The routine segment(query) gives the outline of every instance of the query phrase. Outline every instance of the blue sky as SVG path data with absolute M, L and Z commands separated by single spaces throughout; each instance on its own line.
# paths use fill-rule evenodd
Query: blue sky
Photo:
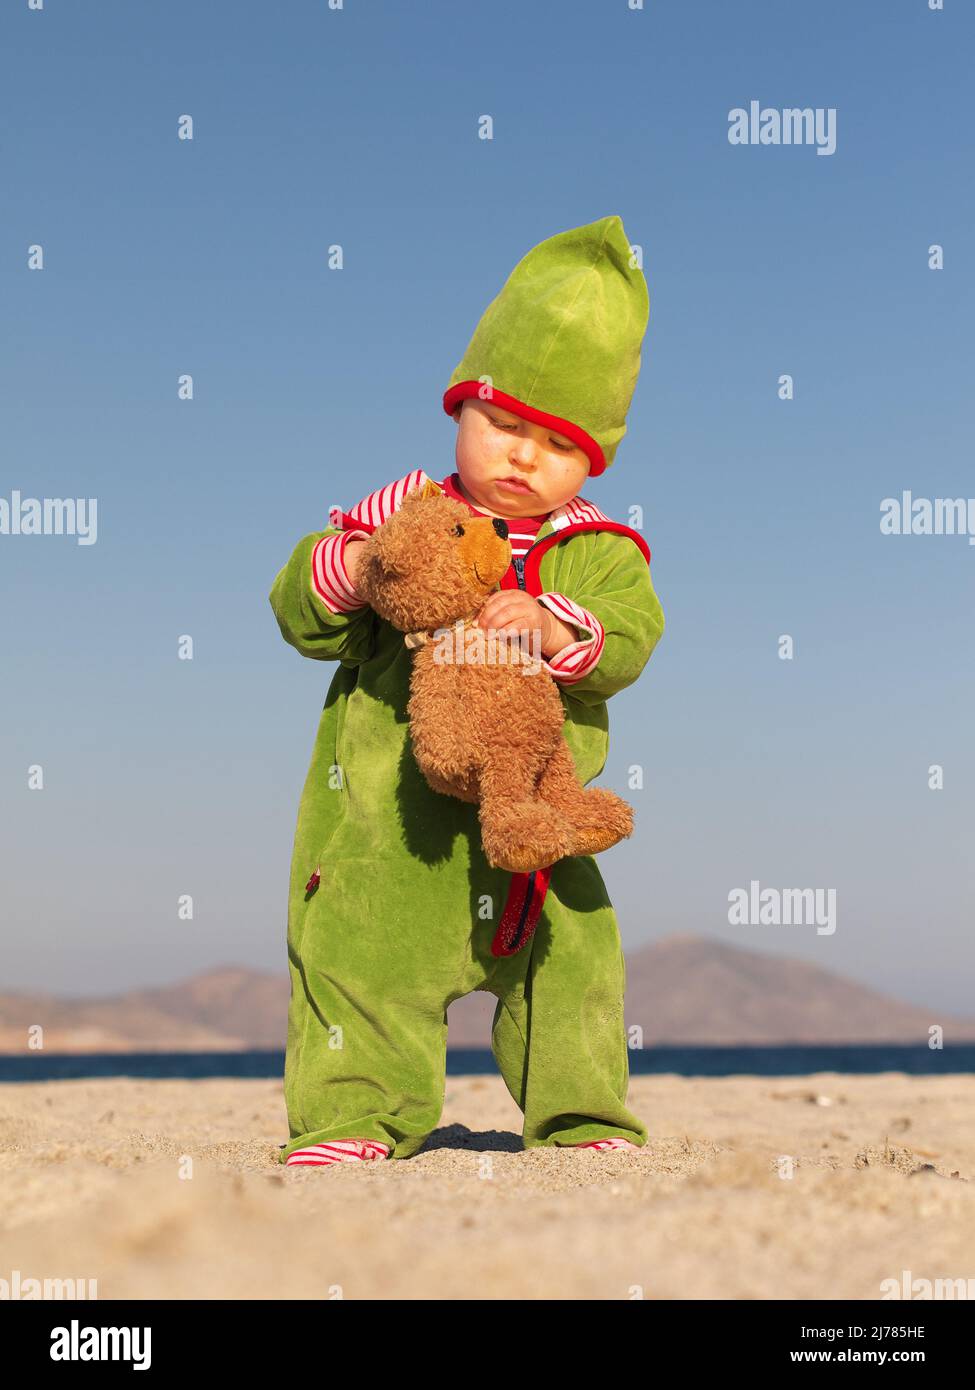
M 924 0 L 819 3 L 555 3 L 318 3 L 56 3 L 32 12 L 25 3 L 3 7 L 2 427 L 0 495 L 97 497 L 99 538 L 0 536 L 4 661 L 0 817 L 4 846 L 2 988 L 93 994 L 169 981 L 225 961 L 285 971 L 286 889 L 297 803 L 332 667 L 303 659 L 281 640 L 266 595 L 297 540 L 372 489 L 416 466 L 439 478 L 453 468 L 454 429 L 439 400 L 480 314 L 524 252 L 555 232 L 617 212 L 642 252 L 652 302 L 641 377 L 616 463 L 583 492 L 619 520 L 640 505 L 668 630 L 639 683 L 610 702 L 612 747 L 604 778 L 635 804 L 635 836 L 600 859 L 628 949 L 681 930 L 809 960 L 936 1010 L 970 1011 L 973 954 L 973 549 L 962 536 L 881 536 L 880 501 L 905 489 L 927 498 L 972 496 L 972 8 L 952 0 L 933 14 Z M 838 928 L 730 926 L 726 895 L 755 878 L 764 886 L 836 888 Z M 756 99 L 765 107 L 835 107 L 837 150 L 728 144 L 728 111 Z M 643 792 L 624 789 L 631 763 L 647 768 Z M 194 894 L 195 920 L 176 919 L 178 894 Z M 44 765 L 44 792 L 27 790 L 28 765 Z M 795 637 L 795 661 L 777 659 L 779 634 Z M 195 660 L 176 660 L 181 633 L 193 634 Z M 44 246 L 44 271 L 27 270 L 27 247 Z M 177 400 L 177 378 L 193 374 L 194 401 Z M 327 270 L 329 244 L 344 246 L 345 269 Z M 945 766 L 944 791 L 927 789 L 930 764 Z M 795 400 L 777 398 L 779 374 L 795 377 Z M 945 270 L 928 270 L 930 244 L 945 246 Z M 183 113 L 194 117 L 193 142 L 175 138 Z M 481 114 L 493 115 L 494 140 L 476 138 Z

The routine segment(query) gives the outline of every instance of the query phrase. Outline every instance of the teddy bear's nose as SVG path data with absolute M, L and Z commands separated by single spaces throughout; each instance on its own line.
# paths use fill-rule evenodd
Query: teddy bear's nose
M 504 540 L 508 538 L 508 529 L 506 521 L 500 518 L 493 518 L 493 527 L 500 538 Z

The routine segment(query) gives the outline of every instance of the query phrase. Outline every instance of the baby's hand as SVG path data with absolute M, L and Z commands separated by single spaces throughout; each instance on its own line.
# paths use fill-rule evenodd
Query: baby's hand
M 481 628 L 515 636 L 527 630 L 530 642 L 532 633 L 540 633 L 540 648 L 543 658 L 547 659 L 578 638 L 576 633 L 561 622 L 531 595 L 522 590 L 501 590 L 488 595 L 477 614 L 476 623 Z
M 358 572 L 361 559 L 361 547 L 366 543 L 362 538 L 347 541 L 344 552 L 344 560 L 346 571 L 354 588 L 358 589 Z

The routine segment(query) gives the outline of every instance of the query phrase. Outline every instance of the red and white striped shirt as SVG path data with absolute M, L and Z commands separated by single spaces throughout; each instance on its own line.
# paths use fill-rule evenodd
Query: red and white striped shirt
M 536 601 L 549 609 L 561 621 L 584 634 L 541 663 L 543 669 L 560 683 L 568 685 L 581 680 L 594 669 L 604 648 L 605 631 L 597 616 L 562 593 L 547 592 L 536 596 Z M 345 548 L 351 540 L 368 538 L 371 532 L 353 527 L 336 536 L 325 537 L 316 544 L 312 556 L 312 591 L 330 613 L 351 613 L 367 605 L 356 591 L 344 563 Z M 381 524 L 399 507 L 406 493 L 429 480 L 423 470 L 417 469 L 362 499 L 347 515 L 352 522 L 359 521 L 372 528 Z M 522 558 L 534 542 L 540 529 L 551 514 L 543 514 L 534 517 L 509 519 L 509 538 L 514 558 Z M 606 519 L 600 510 L 578 497 L 566 505 L 572 521 L 584 519 Z M 458 490 L 456 472 L 439 484 L 446 493 L 464 504 L 474 515 L 488 515 L 471 504 Z

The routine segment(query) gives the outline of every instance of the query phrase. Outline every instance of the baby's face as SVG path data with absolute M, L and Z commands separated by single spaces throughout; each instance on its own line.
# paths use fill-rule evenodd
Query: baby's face
M 474 505 L 492 515 L 510 519 L 551 512 L 576 496 L 589 472 L 589 460 L 582 449 L 565 436 L 512 413 L 490 401 L 467 398 L 454 414 L 459 419 L 455 461 L 464 493 Z M 504 486 L 501 480 L 513 477 L 519 479 L 532 490 L 526 491 Z

